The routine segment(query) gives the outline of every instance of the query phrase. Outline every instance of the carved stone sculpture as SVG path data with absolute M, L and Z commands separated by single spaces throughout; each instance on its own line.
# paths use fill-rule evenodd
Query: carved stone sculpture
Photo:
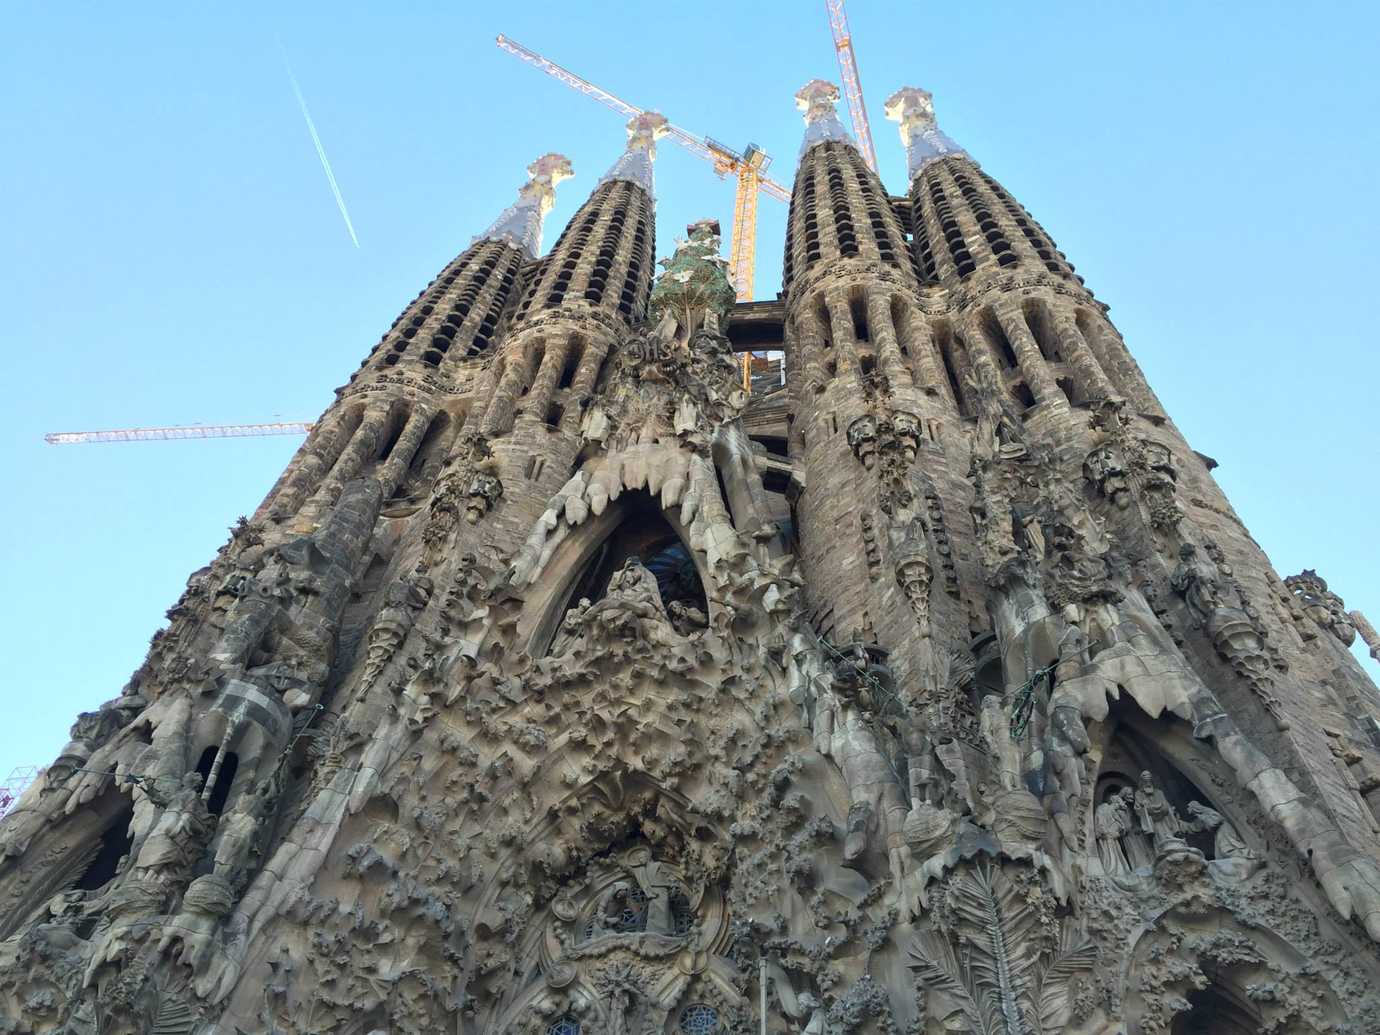
M 1356 627 L 1346 609 L 1342 598 L 1328 589 L 1327 583 L 1314 570 L 1306 569 L 1300 574 L 1288 577 L 1283 581 L 1302 606 L 1305 614 L 1322 628 L 1330 632 L 1345 646 L 1349 646 L 1355 641 Z
M 376 680 L 404 642 L 419 612 L 425 608 L 431 597 L 433 588 L 431 580 L 423 575 L 413 575 L 401 580 L 389 589 L 386 603 L 369 633 L 366 661 L 361 679 L 362 686 L 367 688 Z
M 1197 549 L 1192 543 L 1184 542 L 1179 549 L 1179 562 L 1170 578 L 1170 583 L 1176 592 L 1183 596 L 1196 620 L 1201 625 L 1206 625 L 1223 605 L 1221 592 L 1214 572 L 1211 567 L 1199 558 Z
M 132 870 L 137 880 L 147 877 L 176 879 L 188 873 L 208 841 L 216 822 L 207 809 L 201 795 L 203 779 L 199 772 L 185 774 L 176 790 L 165 794 L 154 781 L 144 788 L 145 793 L 161 811 L 132 865 Z
M 346 383 L 259 509 L 191 579 L 120 698 L 81 713 L 61 754 L 0 820 L 0 1034 L 627 1035 L 941 1035 L 1168 1035 L 1198 1032 L 1380 1033 L 1380 696 L 1344 645 L 1361 622 L 1310 572 L 1283 583 L 1154 395 L 1108 316 L 1030 213 L 937 127 L 931 96 L 907 87 L 889 101 L 908 149 L 909 188 L 878 179 L 836 111 L 837 87 L 815 80 L 797 95 L 807 126 L 791 179 L 783 284 L 748 301 L 747 268 L 724 263 L 714 222 L 694 222 L 659 277 L 653 164 L 664 117 L 638 112 L 619 157 L 544 252 L 541 223 L 571 163 L 545 154 L 511 206 L 423 289 Z M 780 195 L 759 152 L 707 144 L 747 180 Z
M 1124 509 L 1131 505 L 1131 494 L 1130 483 L 1119 453 L 1112 445 L 1105 443 L 1093 448 L 1084 461 L 1084 476 L 1092 483 L 1099 493 L 1105 496 L 1119 509 Z
M 1158 854 L 1182 844 L 1183 822 L 1163 793 L 1155 784 L 1151 774 L 1146 771 L 1141 773 L 1139 785 L 1135 792 L 1134 809 L 1142 833 L 1150 837 L 1154 851 Z
M 1122 839 L 1130 829 L 1131 818 L 1124 799 L 1120 795 L 1112 794 L 1095 809 L 1094 829 L 1099 860 L 1105 873 L 1113 876 L 1129 872 L 1131 865 L 1122 846 Z
M 277 792 L 272 780 L 264 780 L 256 787 L 241 794 L 219 822 L 217 828 L 217 843 L 214 856 L 214 873 L 232 887 L 246 876 L 246 870 L 258 849 L 257 840 L 264 815 Z
M 877 460 L 877 450 L 878 428 L 876 418 L 869 414 L 855 418 L 849 425 L 847 431 L 848 443 L 858 460 L 868 470 L 872 470 Z

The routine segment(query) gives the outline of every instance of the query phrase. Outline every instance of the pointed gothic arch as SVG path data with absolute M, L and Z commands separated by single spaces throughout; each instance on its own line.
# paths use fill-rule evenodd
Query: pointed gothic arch
M 1331 1031 L 1347 1017 L 1337 994 L 1312 963 L 1279 932 L 1254 923 L 1243 923 L 1221 909 L 1205 915 L 1178 914 L 1170 908 L 1156 916 L 1137 933 L 1122 976 L 1127 1035 L 1245 1035 L 1276 1030 L 1308 1035 Z M 1257 993 L 1263 987 L 1271 990 L 1266 996 Z
M 6 939 L 58 894 L 70 890 L 91 893 L 100 889 L 114 876 L 123 856 L 127 854 L 132 841 L 128 831 L 134 817 L 130 795 L 124 790 L 109 786 L 80 808 L 60 818 L 29 844 L 28 855 L 45 859 L 44 867 L 28 873 L 12 867 L 0 877 L 0 940 Z M 7 818 L 13 823 L 23 813 L 13 813 Z
M 704 614 L 709 614 L 709 575 L 704 554 L 690 546 L 690 536 L 676 508 L 665 508 L 646 490 L 631 490 L 609 503 L 601 514 L 591 516 L 570 530 L 544 564 L 540 581 L 529 592 L 518 623 L 519 637 L 532 657 L 540 657 L 548 652 L 564 614 L 583 596 L 603 595 L 611 575 L 629 558 L 635 556 L 656 575 L 663 602 L 668 606 L 673 599 L 691 600 Z
M 1195 803 L 1217 812 L 1257 850 L 1262 847 L 1251 824 L 1250 810 L 1244 809 L 1235 798 L 1226 798 L 1209 790 L 1220 783 L 1213 776 L 1220 764 L 1212 751 L 1192 739 L 1191 727 L 1170 713 L 1152 720 L 1128 694 L 1112 703 L 1103 730 L 1100 763 L 1095 777 L 1091 805 L 1093 809 L 1128 788 L 1134 791 L 1143 772 L 1148 772 L 1180 819 L 1191 820 L 1190 805 Z M 1214 859 L 1213 831 L 1186 832 L 1184 839 L 1208 859 Z

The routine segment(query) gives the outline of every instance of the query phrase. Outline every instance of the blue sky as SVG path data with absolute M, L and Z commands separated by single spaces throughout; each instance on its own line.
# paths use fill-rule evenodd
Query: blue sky
M 0 222 L 7 403 L 0 448 L 6 483 L 0 515 L 3 566 L 0 770 L 52 761 L 76 713 L 118 693 L 191 572 L 209 561 L 237 516 L 252 511 L 297 446 L 291 438 L 58 447 L 43 444 L 44 431 L 315 418 L 405 303 L 512 199 L 528 162 L 548 149 L 567 153 L 576 169 L 548 223 L 548 244 L 622 147 L 620 118 L 495 48 L 501 31 L 643 107 L 657 107 L 682 127 L 740 145 L 752 140 L 776 158 L 772 175 L 789 184 L 802 128 L 791 95 L 810 77 L 838 78 L 822 2 L 699 5 L 583 4 L 236 5 L 9 4 L 0 51 Z M 942 125 L 1037 215 L 1104 301 L 1166 405 L 1195 448 L 1219 460 L 1219 482 L 1283 574 L 1315 566 L 1348 602 L 1380 621 L 1373 305 L 1376 280 L 1376 7 L 1366 4 L 856 3 L 849 10 L 883 176 L 893 193 L 904 191 L 903 151 L 881 102 L 903 83 L 934 90 Z M 658 162 L 658 253 L 699 216 L 731 217 L 732 188 L 701 161 L 665 143 Z M 351 245 L 296 103 L 275 36 L 281 37 L 332 163 L 361 244 Z M 759 223 L 758 297 L 776 290 L 786 207 L 764 198 Z

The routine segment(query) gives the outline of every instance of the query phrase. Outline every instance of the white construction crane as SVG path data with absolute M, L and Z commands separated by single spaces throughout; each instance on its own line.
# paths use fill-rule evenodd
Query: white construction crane
M 219 425 L 198 425 L 152 428 L 140 428 L 82 432 L 65 432 L 45 434 L 44 441 L 50 444 L 75 444 L 99 442 L 160 441 L 168 440 L 287 435 L 299 435 L 309 433 L 313 425 L 309 422 L 281 422 L 262 424 Z

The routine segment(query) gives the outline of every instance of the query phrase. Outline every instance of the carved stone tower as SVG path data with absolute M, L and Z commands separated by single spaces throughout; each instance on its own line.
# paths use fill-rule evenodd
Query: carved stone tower
M 342 390 L 262 505 L 190 584 L 122 695 L 77 719 L 70 743 L 0 826 L 0 1032 L 191 1035 L 247 1033 L 661 1035 L 985 1032 L 991 1035 L 1380 1032 L 1380 696 L 1346 649 L 1364 623 L 1311 570 L 1281 581 L 1153 394 L 1106 314 L 1041 225 L 936 124 L 929 93 L 906 87 L 887 101 L 910 160 L 908 193 L 893 197 L 861 158 L 835 112 L 836 87 L 814 80 L 796 95 L 807 125 L 793 190 L 781 298 L 734 305 L 715 221 L 693 223 L 655 280 L 653 157 L 666 120 L 648 112 L 630 121 L 628 146 L 544 256 L 540 228 L 570 163 L 545 154 L 509 208 L 412 302 Z M 783 349 L 787 379 L 744 392 L 734 352 Z

